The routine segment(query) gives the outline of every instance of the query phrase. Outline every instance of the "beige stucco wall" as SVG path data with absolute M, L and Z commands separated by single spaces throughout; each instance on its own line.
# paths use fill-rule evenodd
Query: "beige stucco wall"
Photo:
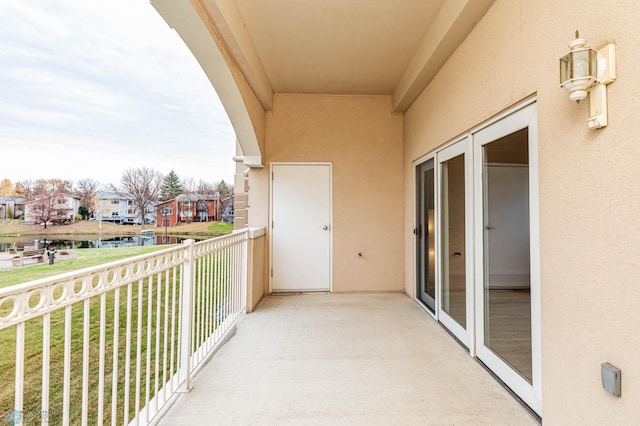
M 543 419 L 545 424 L 640 424 L 640 334 L 638 330 L 640 323 L 640 232 L 638 219 L 640 210 L 640 148 L 636 126 L 640 110 L 640 32 L 637 28 L 640 11 L 640 3 L 634 0 L 605 2 L 597 0 L 535 1 L 497 0 L 488 12 L 406 114 L 404 170 L 405 186 L 405 289 L 413 294 L 413 240 L 410 233 L 413 226 L 413 161 L 503 110 L 534 94 L 538 98 L 539 171 L 540 201 Z M 558 86 L 558 59 L 564 55 L 576 28 L 594 49 L 615 41 L 618 55 L 618 80 L 609 87 L 609 127 L 595 131 L 588 130 L 585 122 L 589 114 L 588 101 L 578 105 L 568 100 L 568 93 Z M 604 392 L 600 381 L 601 362 L 610 362 L 622 369 L 622 397 L 617 399 Z
M 268 283 L 265 279 L 264 273 L 265 245 L 266 239 L 264 235 L 259 237 L 250 239 L 248 245 L 248 280 L 247 303 L 247 313 L 253 312 L 256 307 L 265 294 L 268 293 Z
M 333 292 L 368 291 L 401 291 L 403 287 L 402 213 L 403 207 L 402 192 L 403 116 L 391 113 L 390 97 L 276 95 L 273 111 L 266 114 L 264 161 L 266 168 L 262 170 L 253 169 L 250 174 L 249 217 L 251 226 L 264 226 L 268 224 L 269 186 L 269 169 L 272 162 L 332 162 L 333 230 Z

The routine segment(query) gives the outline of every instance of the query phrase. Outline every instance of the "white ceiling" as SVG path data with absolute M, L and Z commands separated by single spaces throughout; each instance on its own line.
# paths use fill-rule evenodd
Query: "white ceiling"
M 271 109 L 273 93 L 388 95 L 392 96 L 395 110 L 406 110 L 490 6 L 493 0 L 200 0 L 226 48 L 265 108 Z

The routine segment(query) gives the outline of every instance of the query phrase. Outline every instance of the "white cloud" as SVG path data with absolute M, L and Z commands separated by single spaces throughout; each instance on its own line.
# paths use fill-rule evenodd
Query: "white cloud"
M 211 181 L 222 179 L 230 181 L 235 170 L 231 158 L 235 150 L 235 136 L 227 117 L 211 85 L 186 46 L 146 0 L 112 0 L 100 3 L 83 0 L 22 0 L 3 2 L 0 6 L 0 154 L 2 160 L 0 175 L 13 181 L 53 177 L 74 180 L 90 178 L 106 183 L 117 183 L 123 171 L 131 167 L 147 166 L 166 173 L 173 169 L 182 178 Z

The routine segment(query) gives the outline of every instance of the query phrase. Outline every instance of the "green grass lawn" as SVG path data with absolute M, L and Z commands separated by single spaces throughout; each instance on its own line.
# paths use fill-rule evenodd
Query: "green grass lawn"
M 207 230 L 210 231 L 221 234 L 227 234 L 232 232 L 233 230 L 233 225 L 234 224 L 225 222 L 226 223 L 214 222 L 208 226 Z

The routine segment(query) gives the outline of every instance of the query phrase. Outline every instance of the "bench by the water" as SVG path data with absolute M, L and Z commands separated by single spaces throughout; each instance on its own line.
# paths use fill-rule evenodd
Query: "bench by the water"
M 12 263 L 14 267 L 19 267 L 24 266 L 24 260 L 34 260 L 38 263 L 44 263 L 45 249 L 29 249 L 31 250 L 26 250 L 18 252 L 12 258 Z

